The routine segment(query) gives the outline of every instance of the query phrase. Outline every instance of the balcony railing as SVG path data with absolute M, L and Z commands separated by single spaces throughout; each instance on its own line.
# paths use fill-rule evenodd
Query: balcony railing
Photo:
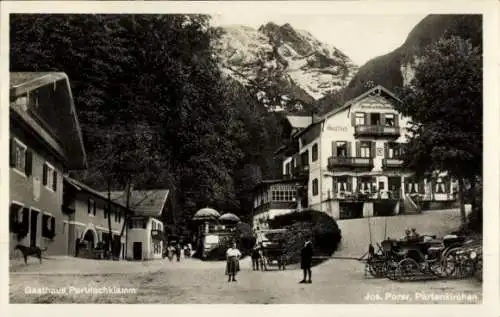
M 393 127 L 389 126 L 373 125 L 359 125 L 355 126 L 355 135 L 358 136 L 371 136 L 394 137 L 399 137 L 401 133 L 400 132 L 400 127 L 395 126 Z
M 307 178 L 309 175 L 309 166 L 307 165 L 297 165 L 299 166 L 294 166 L 292 169 L 292 174 L 294 178 Z
M 395 168 L 402 167 L 403 163 L 403 160 L 398 158 L 384 158 L 382 162 L 383 169 L 384 168 Z
M 375 192 L 367 191 L 345 192 L 334 192 L 332 198 L 332 199 L 337 200 L 349 201 L 356 202 L 360 202 L 376 200 L 398 200 L 402 197 L 400 191 L 394 190 L 396 191 L 379 191 Z
M 345 157 L 337 156 L 335 157 L 329 157 L 328 160 L 328 169 L 332 169 L 336 167 L 365 167 L 369 168 L 373 167 L 373 160 L 372 158 L 362 157 Z

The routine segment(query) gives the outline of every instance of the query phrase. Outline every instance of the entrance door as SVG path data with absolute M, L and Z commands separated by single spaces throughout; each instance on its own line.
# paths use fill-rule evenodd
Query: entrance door
M 33 247 L 37 246 L 37 224 L 39 211 L 31 210 L 30 223 L 30 246 Z
M 134 242 L 133 245 L 133 259 L 136 260 L 142 260 L 142 242 Z
M 389 177 L 388 180 L 388 188 L 391 193 L 391 194 L 394 199 L 398 199 L 401 193 L 401 177 Z

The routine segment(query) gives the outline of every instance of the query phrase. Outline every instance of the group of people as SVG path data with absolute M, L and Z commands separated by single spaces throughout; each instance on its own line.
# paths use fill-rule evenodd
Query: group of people
M 172 261 L 175 255 L 177 262 L 179 262 L 180 261 L 182 252 L 185 258 L 190 258 L 192 254 L 192 249 L 191 244 L 188 244 L 183 247 L 182 248 L 180 243 L 178 243 L 174 245 L 169 245 L 167 248 L 167 256 L 170 261 Z
M 226 274 L 228 277 L 228 282 L 235 282 L 237 273 L 240 269 L 239 261 L 242 255 L 238 249 L 235 242 L 233 242 L 231 247 L 226 251 Z M 309 240 L 305 242 L 304 246 L 301 251 L 301 268 L 303 271 L 303 279 L 298 283 L 312 283 L 312 273 L 311 269 L 312 265 L 313 249 L 312 242 Z M 253 249 L 251 254 L 252 262 L 252 267 L 254 271 L 259 269 L 259 264 L 263 265 L 262 258 L 263 260 L 262 247 L 260 244 Z M 280 266 L 285 264 L 283 263 L 278 263 Z

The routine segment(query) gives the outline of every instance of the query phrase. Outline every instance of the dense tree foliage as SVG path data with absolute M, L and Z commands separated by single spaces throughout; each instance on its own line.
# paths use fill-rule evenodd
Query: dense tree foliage
M 275 165 L 271 154 L 280 142 L 277 122 L 279 118 L 270 115 L 251 91 L 222 75 L 210 45 L 216 33 L 209 26 L 209 17 L 201 15 L 11 15 L 11 71 L 63 71 L 69 75 L 91 168 L 75 176 L 100 190 L 119 189 L 132 185 L 136 188 L 171 188 L 176 223 L 185 226 L 197 208 L 208 206 L 245 216 L 251 208 L 248 196 L 251 185 L 247 180 L 258 181 L 259 177 L 272 175 Z M 261 172 L 247 166 L 262 166 Z
M 482 96 L 482 52 L 480 46 L 473 46 L 471 41 L 458 37 L 452 36 L 442 39 L 425 50 L 415 69 L 415 76 L 409 85 L 402 90 L 400 94 L 403 101 L 400 110 L 403 114 L 412 118 L 409 143 L 405 155 L 405 163 L 419 175 L 425 175 L 434 171 L 447 171 L 455 178 L 459 180 L 462 220 L 465 221 L 464 200 L 464 190 L 466 183 L 473 186 L 482 174 L 482 112 L 483 103 Z

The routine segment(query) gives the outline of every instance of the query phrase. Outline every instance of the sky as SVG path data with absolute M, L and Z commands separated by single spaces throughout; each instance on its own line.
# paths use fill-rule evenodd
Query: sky
M 271 15 L 267 16 L 260 14 L 243 16 L 227 15 L 221 15 L 213 16 L 212 21 L 213 26 L 219 26 L 240 24 L 256 28 L 270 21 L 280 25 L 288 23 L 297 29 L 301 29 L 309 32 L 319 40 L 334 46 L 343 52 L 352 59 L 354 63 L 360 66 L 372 58 L 388 53 L 403 44 L 407 36 L 414 26 L 426 16 L 421 14 L 409 15 L 305 15 Z

